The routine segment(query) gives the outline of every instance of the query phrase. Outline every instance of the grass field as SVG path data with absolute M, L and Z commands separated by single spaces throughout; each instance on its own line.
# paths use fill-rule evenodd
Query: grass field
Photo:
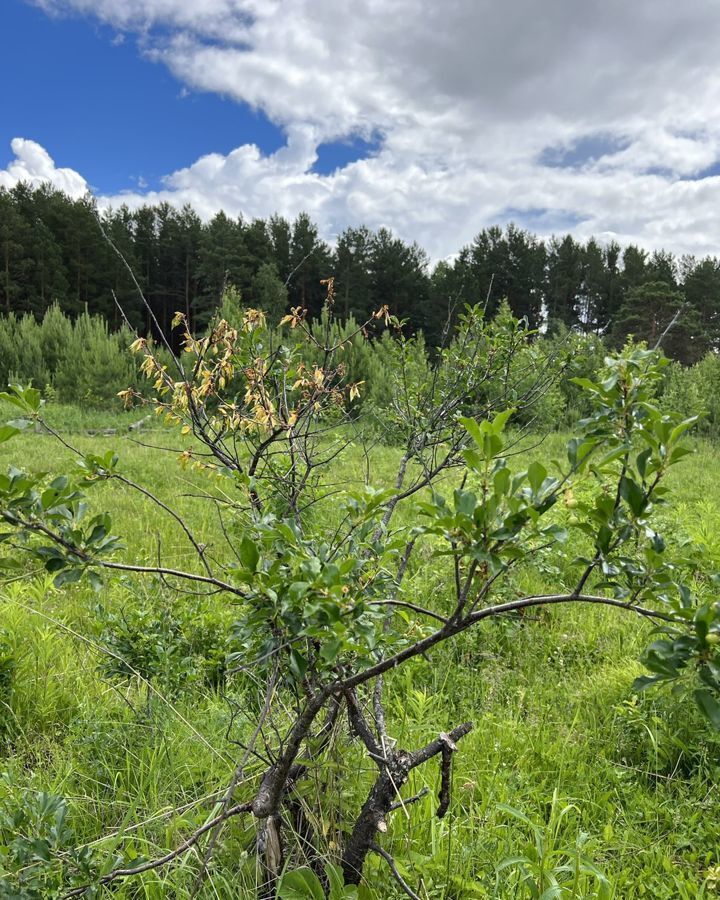
M 402 745 L 416 746 L 467 718 L 476 724 L 457 754 L 450 814 L 442 822 L 434 818 L 437 765 L 416 770 L 408 794 L 427 783 L 431 794 L 411 807 L 395 811 L 384 841 L 402 864 L 404 873 L 423 898 L 519 898 L 540 896 L 520 883 L 522 871 L 540 884 L 543 872 L 567 865 L 575 868 L 574 889 L 562 897 L 691 898 L 716 896 L 720 885 L 720 808 L 716 787 L 720 770 L 720 740 L 687 704 L 679 707 L 669 694 L 632 695 L 631 683 L 641 669 L 636 657 L 649 641 L 650 626 L 622 612 L 576 607 L 483 626 L 390 677 L 389 728 Z M 232 679 L 224 693 L 213 688 L 222 671 L 227 635 L 238 610 L 221 597 L 171 597 L 160 585 L 115 579 L 97 595 L 82 583 L 59 590 L 41 573 L 0 585 L 0 829 L 18 807 L 39 815 L 39 791 L 65 799 L 69 843 L 93 845 L 112 868 L 119 858 L 160 856 L 211 815 L 214 794 L 228 784 L 236 751 L 231 738 L 250 726 L 257 695 L 250 679 Z M 203 476 L 182 471 L 172 456 L 141 447 L 124 434 L 91 437 L 80 433 L 72 438 L 82 449 L 116 449 L 125 473 L 174 503 L 209 545 L 220 535 L 213 506 L 190 495 L 209 488 Z M 703 443 L 672 475 L 677 501 L 664 515 L 667 531 L 704 545 L 710 567 L 720 568 L 720 455 L 715 447 Z M 190 559 L 180 529 L 158 517 L 150 505 L 118 485 L 105 487 L 97 505 L 110 509 L 134 561 L 154 561 L 160 544 L 165 562 L 179 564 Z M 337 812 L 359 807 L 372 774 L 360 768 L 361 753 L 339 747 L 330 751 L 335 763 L 308 779 L 305 788 L 326 803 L 320 829 L 331 849 L 337 842 Z M 200 898 L 253 898 L 256 877 L 248 824 L 228 824 Z M 189 898 L 198 866 L 197 857 L 190 852 L 178 863 L 97 895 L 124 898 Z M 24 434 L 3 445 L 0 461 L 36 470 L 61 470 L 68 454 L 47 435 Z M 406 589 L 427 604 L 443 602 L 447 574 L 441 562 L 429 557 L 416 564 Z M 399 897 L 376 856 L 367 868 L 367 898 Z M 547 589 L 565 577 L 549 560 L 543 571 L 520 571 L 517 589 Z M 393 472 L 397 453 L 385 447 L 373 462 L 376 483 Z M 124 674 L 119 659 L 129 650 L 152 685 Z M 363 458 L 352 451 L 342 470 L 362 477 Z M 77 432 L 93 426 L 91 417 L 74 423 L 59 417 L 59 424 Z M 551 435 L 539 454 L 561 453 L 562 439 Z M 167 443 L 167 436 L 155 429 L 146 440 Z

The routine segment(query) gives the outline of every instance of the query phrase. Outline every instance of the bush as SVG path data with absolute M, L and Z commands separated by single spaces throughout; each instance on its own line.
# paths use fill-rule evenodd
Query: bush
M 682 409 L 689 415 L 701 415 L 698 430 L 714 440 L 720 437 L 720 357 L 711 352 L 693 366 L 685 367 L 678 363 L 672 364 L 663 398 L 663 406 L 667 409 Z
M 0 318 L 0 380 L 4 386 L 10 383 L 31 384 L 52 397 L 66 403 L 79 403 L 96 407 L 119 406 L 117 393 L 137 381 L 135 362 L 127 350 L 132 339 L 128 330 L 111 333 L 105 320 L 100 316 L 92 316 L 86 312 L 74 321 L 67 317 L 56 304 L 48 309 L 40 323 L 29 313 L 18 319 L 12 314 Z
M 0 780 L 0 900 L 47 900 L 64 896 L 68 885 L 78 878 L 83 881 L 94 875 L 94 856 L 89 847 L 77 847 L 78 841 L 69 821 L 68 803 L 62 798 L 51 794 L 29 790 L 17 792 L 7 778 Z
M 318 349 L 302 315 L 294 314 L 292 341 L 278 347 L 261 314 L 249 309 L 239 330 L 221 321 L 206 340 L 186 339 L 187 378 L 177 382 L 145 342 L 136 342 L 161 415 L 198 441 L 180 457 L 226 487 L 199 495 L 228 504 L 224 562 L 184 529 L 197 558 L 186 570 L 148 564 L 141 540 L 136 548 L 143 566 L 113 555 L 122 547 L 108 511 L 88 515 L 87 490 L 118 479 L 147 498 L 150 492 L 122 476 L 117 455 L 81 454 L 70 474 L 55 477 L 11 468 L 0 480 L 0 510 L 25 558 L 43 565 L 59 589 L 86 579 L 102 591 L 102 572 L 154 575 L 146 594 L 126 612 L 100 611 L 100 642 L 112 651 L 108 674 L 154 680 L 178 692 L 221 650 L 212 625 L 197 627 L 204 597 L 223 597 L 238 648 L 235 669 L 248 674 L 259 693 L 250 736 L 235 770 L 241 773 L 253 752 L 264 768 L 234 796 L 240 775 L 233 775 L 218 823 L 251 812 L 263 897 L 275 896 L 284 863 L 341 854 L 343 888 L 359 886 L 368 854 L 377 851 L 402 785 L 434 758 L 440 763 L 439 820 L 447 814 L 451 798 L 453 754 L 474 726 L 467 720 L 410 750 L 389 732 L 382 696 L 390 676 L 483 622 L 556 606 L 617 608 L 656 622 L 658 637 L 641 657 L 648 674 L 635 679 L 635 691 L 665 685 L 679 704 L 693 704 L 720 731 L 720 604 L 706 601 L 704 586 L 720 584 L 703 560 L 655 531 L 658 502 L 667 502 L 666 475 L 691 449 L 682 439 L 695 420 L 665 415 L 654 405 L 667 363 L 656 352 L 629 347 L 608 362 L 598 381 L 578 377 L 576 384 L 588 393 L 593 411 L 567 445 L 565 461 L 514 466 L 515 437 L 505 427 L 555 381 L 541 342 L 506 311 L 488 322 L 481 308 L 468 308 L 454 341 L 433 371 L 417 339 L 391 344 L 399 363 L 387 424 L 406 445 L 391 474 L 368 453 L 368 470 L 379 487 L 312 474 L 338 459 L 327 452 L 327 416 L 353 399 L 353 385 L 336 383 L 338 346 L 326 340 L 322 367 L 307 365 L 301 342 Z M 378 771 L 363 803 L 324 805 L 325 792 L 305 790 L 300 781 L 369 769 L 372 760 Z M 2 427 L 0 441 L 9 440 L 43 415 L 38 391 L 16 388 L 5 399 L 26 415 Z M 448 586 L 417 604 L 414 585 L 403 581 L 408 567 L 431 559 Z M 303 826 L 329 818 L 339 838 L 331 848 L 328 834 Z M 106 882 L 137 873 L 106 861 Z M 404 705 L 420 708 L 428 709 L 427 693 L 405 694 Z M 283 852 L 283 831 L 292 839 L 302 830 L 303 845 Z M 552 863 L 564 876 L 568 852 L 562 847 Z M 176 849 L 178 857 L 203 835 L 199 830 Z M 308 800 L 302 822 L 295 814 L 298 796 Z M 163 511 L 184 525 L 180 514 L 161 503 Z M 551 576 L 538 594 L 537 573 Z M 599 877 L 586 866 L 589 883 Z M 165 605 L 165 591 L 178 599 Z
M 81 402 L 96 406 L 103 406 L 109 403 L 117 403 L 117 394 L 135 381 L 136 372 L 133 360 L 127 349 L 132 339 L 129 332 L 123 331 L 111 334 L 105 321 L 100 317 L 94 317 L 85 312 L 73 323 L 71 339 L 59 360 L 52 382 L 61 400 L 67 402 Z
M 172 603 L 159 592 L 146 595 L 137 594 L 134 602 L 119 612 L 108 610 L 101 606 L 95 611 L 100 629 L 99 642 L 117 655 L 103 657 L 102 670 L 106 675 L 127 679 L 135 678 L 138 674 L 168 693 L 177 694 L 185 687 L 197 681 L 216 689 L 224 682 L 226 667 L 226 641 L 227 625 L 217 613 L 199 609 L 195 603 L 192 607 L 176 602 Z
M 14 381 L 34 384 L 42 388 L 50 379 L 50 372 L 44 360 L 39 326 L 33 316 L 27 314 L 19 319 L 13 314 L 0 319 L 0 374 L 5 384 Z

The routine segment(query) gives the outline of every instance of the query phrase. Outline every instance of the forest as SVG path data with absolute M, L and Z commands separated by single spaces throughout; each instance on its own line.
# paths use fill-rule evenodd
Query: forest
M 245 304 L 261 309 L 277 321 L 291 307 L 302 306 L 312 318 L 320 314 L 324 295 L 321 280 L 334 276 L 339 315 L 360 321 L 387 302 L 411 333 L 422 330 L 428 348 L 440 345 L 447 318 L 466 304 L 483 303 L 491 315 L 505 298 L 516 317 L 526 318 L 531 328 L 566 329 L 605 336 L 611 347 L 621 347 L 629 334 L 653 345 L 679 308 L 683 313 L 663 344 L 666 355 L 687 365 L 699 361 L 720 339 L 720 262 L 714 258 L 676 257 L 660 248 L 650 253 L 634 245 L 602 244 L 592 238 L 581 244 L 569 234 L 544 241 L 513 225 L 484 229 L 451 260 L 431 265 L 426 252 L 383 229 L 373 232 L 361 225 L 343 230 L 332 247 L 322 240 L 309 216 L 301 213 L 292 223 L 278 216 L 250 221 L 231 218 L 221 211 L 206 223 L 189 207 L 179 210 L 167 204 L 104 211 L 100 217 L 104 231 L 133 270 L 150 307 L 145 309 L 125 265 L 101 234 L 93 199 L 73 200 L 48 186 L 33 189 L 21 183 L 9 191 L 0 188 L 0 311 L 18 316 L 28 313 L 40 318 L 54 302 L 71 318 L 85 311 L 104 317 L 113 331 L 122 324 L 113 296 L 117 298 L 134 329 L 151 333 L 150 311 L 167 335 L 175 312 L 183 311 L 192 331 L 204 329 L 228 284 L 238 288 Z

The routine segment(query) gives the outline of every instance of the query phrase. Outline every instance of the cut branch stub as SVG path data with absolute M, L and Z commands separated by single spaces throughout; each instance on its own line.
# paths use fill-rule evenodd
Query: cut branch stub
M 441 787 L 438 795 L 439 803 L 437 813 L 437 817 L 442 819 L 448 811 L 450 800 L 451 780 L 452 758 L 452 754 L 457 751 L 457 746 L 447 733 L 441 732 L 438 739 L 443 743 L 441 751 Z
M 473 726 L 469 721 L 457 727 L 448 734 L 442 733 L 438 738 L 422 748 L 413 752 L 398 750 L 389 754 L 360 812 L 346 846 L 342 861 L 343 874 L 346 884 L 359 884 L 365 859 L 372 846 L 376 834 L 383 831 L 387 815 L 393 808 L 400 789 L 407 781 L 410 771 L 441 753 L 452 753 L 451 747 L 456 748 L 456 742 L 469 733 Z

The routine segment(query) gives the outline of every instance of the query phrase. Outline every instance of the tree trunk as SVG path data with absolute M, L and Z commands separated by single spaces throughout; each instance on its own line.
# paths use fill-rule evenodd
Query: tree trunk
M 364 804 L 347 843 L 341 862 L 345 884 L 359 884 L 362 876 L 362 870 L 368 853 L 378 831 L 384 829 L 385 818 L 396 799 L 398 790 L 407 779 L 411 761 L 411 756 L 400 750 L 383 769 Z

